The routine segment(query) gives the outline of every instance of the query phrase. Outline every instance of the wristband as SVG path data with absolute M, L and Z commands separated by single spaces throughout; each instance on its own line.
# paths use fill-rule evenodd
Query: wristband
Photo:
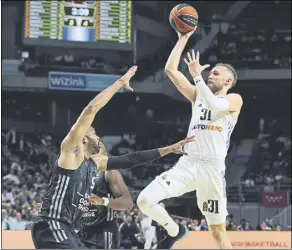
M 109 202 L 109 199 L 104 197 L 102 198 L 104 203 L 103 202 L 103 206 L 108 206 Z

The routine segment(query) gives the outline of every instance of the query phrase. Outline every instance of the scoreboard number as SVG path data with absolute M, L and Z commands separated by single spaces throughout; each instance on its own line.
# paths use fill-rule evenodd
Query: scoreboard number
M 94 25 L 94 21 L 93 20 L 83 19 L 81 23 L 81 26 L 86 27 L 93 27 Z
M 69 26 L 75 26 L 76 24 L 76 20 L 72 19 L 69 19 Z
M 77 26 L 77 24 L 76 19 L 71 18 L 67 19 L 69 18 L 65 18 L 64 21 L 64 25 L 69 26 Z
M 89 23 L 89 21 L 87 20 L 83 20 L 82 22 L 82 26 L 87 27 Z

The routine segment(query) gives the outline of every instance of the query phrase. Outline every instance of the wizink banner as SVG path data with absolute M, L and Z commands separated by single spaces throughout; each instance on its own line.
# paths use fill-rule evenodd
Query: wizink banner
M 121 77 L 120 75 L 115 75 L 93 74 L 77 73 L 57 72 L 49 72 L 49 78 L 48 76 L 49 84 L 49 89 L 59 90 L 88 91 L 102 91 L 113 83 Z

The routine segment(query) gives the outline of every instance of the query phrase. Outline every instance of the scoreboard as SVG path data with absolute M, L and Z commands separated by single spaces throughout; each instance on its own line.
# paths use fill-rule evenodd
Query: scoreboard
M 25 1 L 25 10 L 24 33 L 23 43 L 27 45 L 50 46 L 81 48 L 125 50 L 132 50 L 132 0 L 99 0 L 75 1 L 67 0 L 63 1 L 47 0 L 37 0 L 35 1 Z

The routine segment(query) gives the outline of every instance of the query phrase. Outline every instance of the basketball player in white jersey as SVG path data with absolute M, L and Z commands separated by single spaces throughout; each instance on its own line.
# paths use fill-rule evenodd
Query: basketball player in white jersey
M 179 62 L 183 51 L 189 38 L 193 32 L 183 35 L 179 33 L 179 38 L 167 61 L 165 70 L 168 76 L 182 94 L 191 102 L 192 108 L 192 116 L 189 127 L 188 136 L 194 135 L 196 140 L 185 147 L 187 155 L 182 156 L 174 167 L 160 175 L 141 192 L 138 198 L 137 203 L 142 212 L 161 224 L 167 231 L 169 235 L 158 244 L 157 248 L 171 248 L 177 240 L 182 239 L 187 233 L 187 229 L 182 226 L 175 223 L 168 214 L 165 209 L 157 204 L 162 200 L 183 195 L 185 193 L 196 190 L 198 206 L 208 222 L 209 228 L 218 246 L 223 249 L 233 248 L 226 234 L 225 224 L 227 213 L 227 203 L 225 185 L 225 159 L 229 145 L 230 137 L 238 118 L 243 103 L 240 94 L 226 94 L 235 84 L 237 80 L 237 76 L 233 67 L 227 64 L 217 64 L 210 72 L 208 78 L 208 83 L 206 84 L 201 75 L 202 71 L 209 67 L 209 65 L 201 66 L 199 62 L 199 53 L 192 52 L 185 61 L 194 80 L 195 86 L 191 84 L 183 74 L 178 69 Z

